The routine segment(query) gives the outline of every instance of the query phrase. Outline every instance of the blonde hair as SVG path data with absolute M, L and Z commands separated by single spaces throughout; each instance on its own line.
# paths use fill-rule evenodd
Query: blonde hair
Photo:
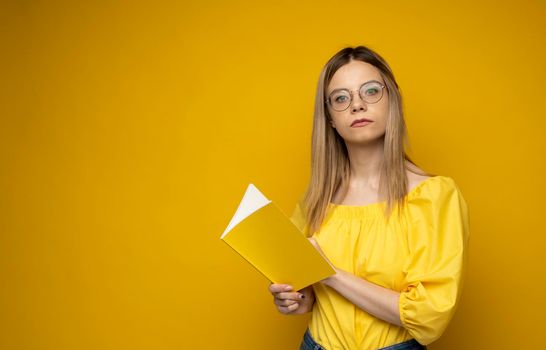
M 331 57 L 321 71 L 316 92 L 312 137 L 311 167 L 310 180 L 306 191 L 300 203 L 306 218 L 308 229 L 305 233 L 310 236 L 319 229 L 325 217 L 328 206 L 337 190 L 340 189 L 344 196 L 347 192 L 350 172 L 350 162 L 344 139 L 327 123 L 331 118 L 325 104 L 326 90 L 335 72 L 342 66 L 353 60 L 359 60 L 370 64 L 377 68 L 386 85 L 386 92 L 389 98 L 389 110 L 384 138 L 384 160 L 381 166 L 379 185 L 379 196 L 386 199 L 385 218 L 388 220 L 394 208 L 395 201 L 399 209 L 405 204 L 408 182 L 405 171 L 407 167 L 405 161 L 415 164 L 405 152 L 405 146 L 410 147 L 403 115 L 402 97 L 398 85 L 388 64 L 381 56 L 369 48 L 364 46 L 344 48 Z M 418 172 L 423 175 L 431 175 L 427 173 Z

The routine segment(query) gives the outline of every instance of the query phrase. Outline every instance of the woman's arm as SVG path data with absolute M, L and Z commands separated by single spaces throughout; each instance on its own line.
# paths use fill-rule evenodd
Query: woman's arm
M 334 289 L 343 296 L 361 309 L 378 318 L 395 325 L 402 327 L 399 310 L 399 304 L 400 293 L 384 287 L 372 283 L 343 270 L 336 268 L 337 273 L 323 280 L 322 283 Z
M 400 318 L 399 303 L 400 293 L 380 286 L 370 282 L 338 268 L 335 268 L 337 274 L 328 277 L 320 282 L 334 289 L 343 296 L 361 309 L 378 318 L 395 325 L 399 326 L 403 326 Z M 321 254 L 327 259 L 317 242 L 313 238 L 309 238 L 310 241 Z

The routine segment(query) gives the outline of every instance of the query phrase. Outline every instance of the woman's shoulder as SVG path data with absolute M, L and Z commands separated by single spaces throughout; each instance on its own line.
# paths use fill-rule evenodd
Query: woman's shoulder
M 445 175 L 431 175 L 422 180 L 408 193 L 407 200 L 407 214 L 412 222 L 428 225 L 432 222 L 436 223 L 441 222 L 449 221 L 455 218 L 460 217 L 466 220 L 468 217 L 468 210 L 466 202 L 453 178 Z
M 451 193 L 459 192 L 459 188 L 452 177 L 445 175 L 431 174 L 425 175 L 408 172 L 408 194 L 410 198 L 434 197 Z
M 420 184 L 425 181 L 426 181 L 432 177 L 434 177 L 435 176 L 417 174 L 410 171 L 407 171 L 408 187 L 408 191 L 410 192 Z

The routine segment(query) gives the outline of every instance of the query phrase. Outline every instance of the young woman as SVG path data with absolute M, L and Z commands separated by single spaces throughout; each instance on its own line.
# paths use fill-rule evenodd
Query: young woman
M 365 46 L 344 48 L 333 56 L 321 71 L 317 89 L 312 138 L 311 176 L 307 190 L 294 209 L 292 219 L 316 247 L 336 268 L 336 274 L 296 292 L 287 284 L 271 284 L 269 290 L 280 313 L 293 315 L 312 312 L 311 319 L 299 349 L 423 349 L 441 336 L 451 319 L 461 296 L 469 239 L 468 208 L 460 190 L 451 177 L 428 174 L 416 166 L 406 154 L 407 136 L 400 91 L 390 68 L 381 56 Z

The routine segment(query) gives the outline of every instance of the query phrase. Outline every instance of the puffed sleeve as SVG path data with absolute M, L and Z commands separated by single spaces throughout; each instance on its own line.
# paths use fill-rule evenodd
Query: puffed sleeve
M 458 187 L 451 178 L 443 176 L 429 181 L 435 181 L 419 188 L 420 192 L 408 201 L 408 210 L 409 224 L 408 237 L 409 255 L 404 265 L 405 278 L 406 282 L 399 298 L 399 308 L 401 321 L 405 329 L 420 343 L 424 345 L 430 344 L 441 336 L 453 316 L 461 295 L 467 260 L 467 254 L 469 239 L 469 221 L 467 205 Z
M 296 204 L 292 214 L 290 218 L 291 220 L 306 237 L 308 233 L 308 227 L 306 218 L 303 210 L 302 209 L 302 205 L 303 205 L 302 201 L 300 201 L 296 203 Z

